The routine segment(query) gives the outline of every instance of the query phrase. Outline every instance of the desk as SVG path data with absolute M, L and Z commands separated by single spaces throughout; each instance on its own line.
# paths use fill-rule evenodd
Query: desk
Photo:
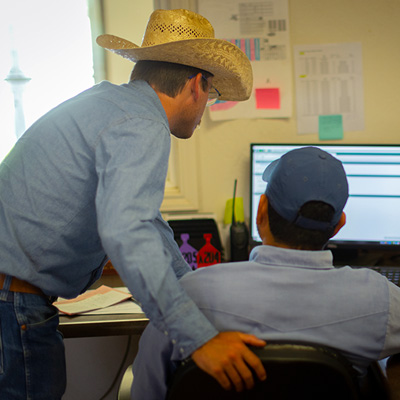
M 72 316 L 60 315 L 59 329 L 63 334 L 65 338 L 79 338 L 88 337 L 132 335 L 141 334 L 148 323 L 148 318 L 143 314 L 122 314 L 100 315 L 80 315 Z M 115 275 L 101 277 L 91 288 L 95 289 L 101 285 L 105 285 L 111 287 L 120 287 L 124 285 L 119 276 Z
M 129 336 L 142 333 L 148 323 L 148 320 L 144 314 L 119 314 L 117 315 L 87 315 L 67 316 L 61 315 L 60 320 L 59 329 L 63 334 L 65 338 L 99 337 L 100 336 L 116 336 L 125 335 Z

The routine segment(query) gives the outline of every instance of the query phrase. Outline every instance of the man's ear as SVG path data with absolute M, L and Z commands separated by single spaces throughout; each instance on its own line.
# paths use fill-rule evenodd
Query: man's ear
M 268 199 L 266 195 L 262 194 L 259 201 L 258 209 L 256 218 L 256 222 L 258 226 L 262 227 L 265 223 L 267 219 L 268 205 Z
M 194 100 L 197 100 L 200 94 L 200 90 L 202 90 L 202 85 L 201 87 L 202 81 L 202 77 L 201 73 L 198 73 L 195 77 L 189 80 L 189 87 L 191 91 L 191 95 L 193 96 Z
M 346 215 L 343 211 L 340 219 L 334 230 L 333 235 L 331 237 L 335 236 L 345 224 L 346 222 Z

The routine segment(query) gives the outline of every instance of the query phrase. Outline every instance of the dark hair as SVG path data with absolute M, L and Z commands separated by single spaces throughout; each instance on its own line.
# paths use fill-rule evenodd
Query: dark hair
M 334 228 L 327 231 L 320 231 L 307 229 L 297 226 L 283 218 L 276 212 L 272 206 L 268 202 L 268 213 L 270 228 L 272 234 L 277 242 L 283 243 L 295 249 L 314 250 L 322 250 L 333 234 Z M 299 212 L 300 215 L 317 221 L 330 222 L 334 213 L 333 207 L 323 202 L 317 201 L 310 201 L 303 205 Z
M 206 71 L 197 68 L 184 65 L 166 62 L 141 60 L 136 63 L 132 71 L 130 79 L 131 81 L 138 80 L 143 80 L 150 84 L 157 90 L 171 97 L 176 97 L 182 90 L 190 76 L 196 75 L 199 73 L 203 74 L 206 79 L 213 75 Z M 202 79 L 202 87 L 204 91 L 208 89 L 208 84 L 205 79 Z

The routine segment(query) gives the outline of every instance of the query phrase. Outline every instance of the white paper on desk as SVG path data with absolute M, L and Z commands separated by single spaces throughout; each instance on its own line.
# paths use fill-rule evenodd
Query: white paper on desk
M 106 308 L 124 301 L 132 297 L 131 293 L 126 293 L 103 285 L 95 290 L 89 291 L 81 295 L 74 299 L 68 300 L 62 300 L 54 303 L 55 306 L 63 313 L 70 315 L 79 314 L 90 311 Z
M 86 312 L 80 314 L 87 315 L 98 315 L 119 314 L 145 314 L 139 304 L 135 303 L 133 300 L 129 299 L 129 300 L 104 308 Z

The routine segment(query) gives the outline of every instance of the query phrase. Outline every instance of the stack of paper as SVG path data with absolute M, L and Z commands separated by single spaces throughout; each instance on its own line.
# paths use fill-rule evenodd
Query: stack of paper
M 53 304 L 59 309 L 60 312 L 68 315 L 85 314 L 110 314 L 133 313 L 143 313 L 143 312 L 140 306 L 132 300 L 134 300 L 132 296 L 126 288 L 111 288 L 104 285 L 95 290 L 91 290 L 73 299 L 69 300 L 61 299 Z

